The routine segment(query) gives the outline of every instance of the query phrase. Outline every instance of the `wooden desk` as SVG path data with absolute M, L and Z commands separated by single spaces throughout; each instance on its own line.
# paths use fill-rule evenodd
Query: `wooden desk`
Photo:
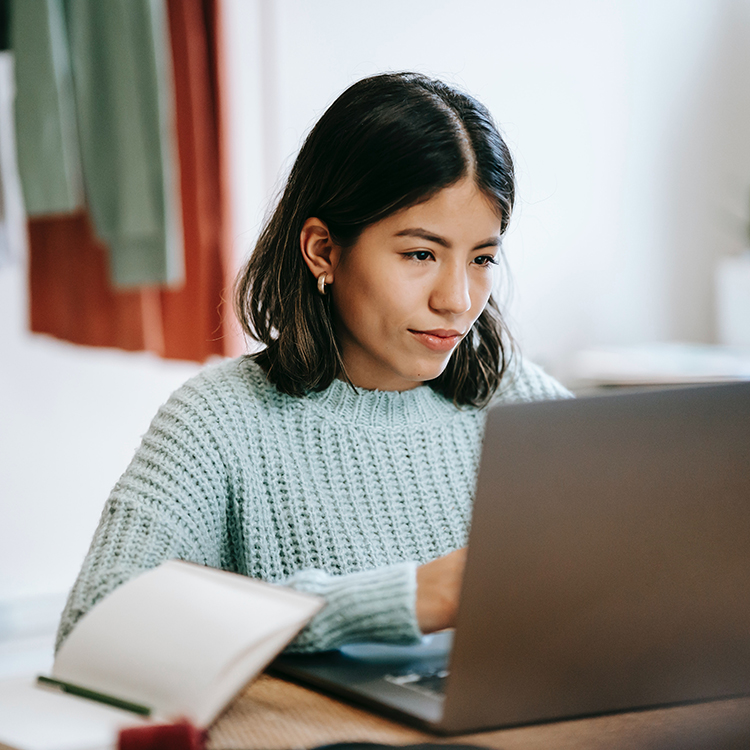
M 424 742 L 460 742 L 502 750 L 658 750 L 747 750 L 750 746 L 750 698 L 737 699 L 614 715 L 482 733 L 455 738 L 440 738 L 409 728 L 283 680 L 264 675 L 243 692 L 213 726 L 209 734 L 208 750 L 286 750 L 294 748 L 309 748 L 334 742 L 349 741 L 413 744 Z

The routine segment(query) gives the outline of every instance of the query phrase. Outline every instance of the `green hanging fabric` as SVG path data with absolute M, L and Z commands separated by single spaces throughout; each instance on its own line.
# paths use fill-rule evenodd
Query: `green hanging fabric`
M 170 65 L 168 29 L 164 0 L 65 0 L 87 202 L 96 232 L 109 246 L 112 281 L 119 287 L 180 283 L 184 277 L 183 244 L 174 127 L 172 71 Z
M 63 0 L 14 0 L 11 7 L 11 40 L 15 61 L 16 95 L 15 110 L 18 166 L 21 177 L 26 213 L 31 216 L 71 212 L 81 208 L 84 202 L 74 98 L 63 4 Z
M 174 119 L 173 84 L 165 0 L 11 0 L 11 38 L 16 60 L 18 159 L 28 216 L 75 212 L 87 205 L 96 233 L 108 246 L 110 275 L 114 285 L 121 288 L 151 285 L 178 285 L 184 278 L 184 257 Z

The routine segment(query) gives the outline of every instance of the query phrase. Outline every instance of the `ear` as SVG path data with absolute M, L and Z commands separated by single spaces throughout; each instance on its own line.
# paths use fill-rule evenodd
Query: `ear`
M 305 222 L 301 231 L 300 240 L 300 246 L 304 261 L 316 279 L 322 274 L 326 274 L 326 283 L 332 285 L 334 273 L 340 254 L 339 248 L 333 241 L 325 223 L 314 217 L 310 217 Z

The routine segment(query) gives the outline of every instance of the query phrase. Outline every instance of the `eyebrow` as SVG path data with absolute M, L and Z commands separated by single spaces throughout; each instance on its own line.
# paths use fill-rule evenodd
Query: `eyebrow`
M 428 231 L 422 228 L 408 228 L 395 233 L 395 237 L 413 237 L 422 239 L 442 246 L 446 248 L 452 247 L 452 243 L 445 238 Z M 492 237 L 476 245 L 473 249 L 476 250 L 492 247 L 498 247 L 501 242 L 500 237 Z

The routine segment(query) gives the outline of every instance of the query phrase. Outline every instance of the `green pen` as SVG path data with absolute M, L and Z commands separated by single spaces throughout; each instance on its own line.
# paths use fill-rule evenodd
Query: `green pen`
M 151 708 L 143 705 L 121 699 L 101 693 L 69 683 L 48 677 L 39 674 L 36 681 L 42 685 L 51 687 L 67 693 L 99 702 L 114 707 L 122 709 L 147 717 L 151 715 Z

